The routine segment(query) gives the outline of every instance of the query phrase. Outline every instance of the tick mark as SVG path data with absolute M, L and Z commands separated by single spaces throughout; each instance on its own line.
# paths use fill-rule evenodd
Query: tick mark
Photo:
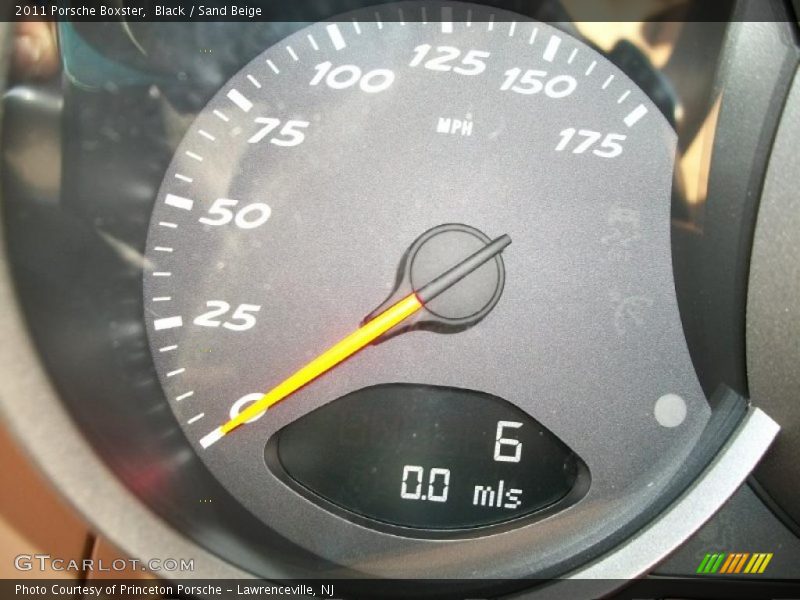
M 346 43 L 339 28 L 337 24 L 333 23 L 326 26 L 326 29 L 333 45 L 334 49 L 338 51 L 346 47 Z
M 244 112 L 249 112 L 253 105 L 243 94 L 236 89 L 231 89 L 226 96 Z
M 167 194 L 165 198 L 165 204 L 179 209 L 191 211 L 193 207 L 194 201 L 191 199 L 179 196 L 172 194 Z
M 153 322 L 154 327 L 155 331 L 174 328 L 181 327 L 183 324 L 181 316 L 175 316 L 173 317 L 168 317 L 157 319 Z
M 648 110 L 644 105 L 640 104 L 635 108 L 624 118 L 624 122 L 629 128 L 634 126 L 641 118 L 647 114 Z
M 199 441 L 202 448 L 207 448 L 213 444 L 221 439 L 225 435 L 219 427 L 202 437 Z
M 548 62 L 553 62 L 561 43 L 561 39 L 553 34 L 550 38 L 546 46 L 545 50 L 543 54 L 543 59 Z
M 574 48 L 576 49 L 573 49 L 568 58 L 567 63 L 571 65 L 578 52 L 578 48 Z
M 453 32 L 453 24 L 452 19 L 453 15 L 453 11 L 452 7 L 445 6 L 441 8 L 441 31 L 448 34 Z

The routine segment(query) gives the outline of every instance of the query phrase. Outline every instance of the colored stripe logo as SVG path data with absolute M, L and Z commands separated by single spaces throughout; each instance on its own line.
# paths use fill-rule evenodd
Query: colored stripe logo
M 704 557 L 697 569 L 696 573 L 701 574 L 759 574 L 764 573 L 773 556 L 773 553 L 707 553 Z

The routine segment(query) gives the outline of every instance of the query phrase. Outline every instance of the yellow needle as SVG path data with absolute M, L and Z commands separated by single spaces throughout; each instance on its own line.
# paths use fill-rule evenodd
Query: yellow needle
M 349 357 L 413 314 L 424 306 L 415 293 L 411 293 L 344 338 L 291 375 L 244 410 L 201 439 L 200 443 L 204 448 L 209 446 L 231 431 L 276 403 L 282 400 Z

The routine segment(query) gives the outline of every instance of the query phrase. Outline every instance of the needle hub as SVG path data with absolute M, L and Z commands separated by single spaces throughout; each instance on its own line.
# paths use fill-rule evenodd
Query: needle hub
M 493 240 L 476 228 L 462 224 L 444 224 L 426 231 L 410 245 L 400 262 L 393 290 L 384 302 L 367 316 L 363 322 L 368 321 L 409 293 L 415 293 L 424 306 L 422 310 L 379 338 L 373 343 L 379 343 L 401 333 L 417 329 L 422 329 L 443 333 L 455 333 L 474 326 L 490 313 L 501 297 L 505 281 L 505 268 L 501 252 L 512 242 L 507 234 Z

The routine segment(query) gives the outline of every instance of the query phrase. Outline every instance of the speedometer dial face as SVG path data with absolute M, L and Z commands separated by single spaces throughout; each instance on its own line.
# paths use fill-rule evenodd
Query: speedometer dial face
M 164 178 L 150 222 L 144 290 L 152 354 L 171 410 L 203 462 L 241 504 L 287 539 L 329 560 L 380 575 L 462 576 L 478 565 L 496 564 L 497 576 L 522 576 L 545 571 L 644 515 L 680 468 L 710 414 L 694 373 L 681 329 L 673 285 L 669 232 L 670 200 L 675 134 L 653 103 L 626 75 L 593 49 L 549 25 L 468 4 L 401 3 L 304 28 L 255 58 L 226 84 L 192 123 Z M 315 465 L 328 465 L 339 483 L 298 474 L 297 463 L 319 475 Z M 283 437 L 292 439 L 293 457 L 280 456 Z M 424 390 L 449 390 L 434 405 Z M 347 396 L 372 389 L 369 403 Z M 453 539 L 466 549 L 453 559 Z M 328 423 L 343 434 L 318 429 Z

